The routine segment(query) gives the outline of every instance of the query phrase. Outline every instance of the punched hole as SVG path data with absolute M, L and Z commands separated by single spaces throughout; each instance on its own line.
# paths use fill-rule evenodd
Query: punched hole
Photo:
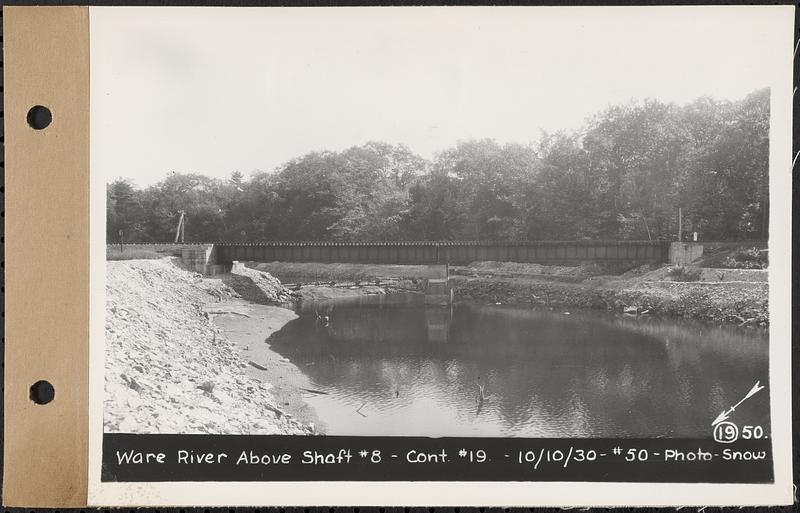
M 40 105 L 36 105 L 29 110 L 27 116 L 27 121 L 30 127 L 36 130 L 41 130 L 49 126 L 52 121 L 52 114 L 48 108 Z
M 30 399 L 35 403 L 41 405 L 48 404 L 54 399 L 55 393 L 54 387 L 48 381 L 40 380 L 33 384 L 30 388 Z

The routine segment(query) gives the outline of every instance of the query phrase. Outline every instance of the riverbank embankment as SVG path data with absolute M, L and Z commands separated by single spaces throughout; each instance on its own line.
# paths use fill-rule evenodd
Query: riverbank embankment
M 667 265 L 640 265 L 630 268 L 598 263 L 568 266 L 505 262 L 476 262 L 466 266 L 454 266 L 449 269 L 455 300 L 481 303 L 528 304 L 551 308 L 589 308 L 649 315 L 686 318 L 712 322 L 748 326 L 767 326 L 769 322 L 767 269 L 736 269 L 701 267 L 680 268 Z M 427 266 L 400 266 L 357 264 L 273 263 L 251 263 L 247 265 L 279 277 L 284 283 L 291 280 L 300 296 L 335 296 L 332 290 L 346 291 L 346 284 L 356 288 L 355 294 L 370 293 L 364 284 L 377 283 L 388 293 L 396 291 L 422 291 L 426 273 L 431 273 Z
M 489 262 L 481 262 L 453 270 L 455 275 L 451 281 L 456 299 L 484 303 L 529 304 L 555 308 L 592 308 L 638 314 L 669 316 L 740 325 L 767 326 L 769 321 L 767 271 L 759 269 L 720 269 L 700 268 L 692 270 L 691 281 L 683 281 L 688 271 L 668 266 L 643 265 L 618 275 L 604 273 L 602 266 L 594 265 L 569 267 Z
M 264 339 L 297 316 L 287 308 L 269 307 L 255 315 L 245 312 L 261 307 L 251 301 L 290 305 L 297 298 L 272 277 L 249 270 L 243 275 L 212 279 L 179 268 L 174 259 L 134 260 L 106 262 L 106 306 L 104 431 L 109 432 L 148 433 L 271 434 L 310 434 L 315 428 L 291 413 L 289 406 L 300 403 L 296 387 L 275 382 L 297 382 L 302 374 L 275 354 L 268 354 Z M 281 369 L 258 377 L 257 367 Z M 244 331 L 235 343 L 229 336 L 236 328 Z

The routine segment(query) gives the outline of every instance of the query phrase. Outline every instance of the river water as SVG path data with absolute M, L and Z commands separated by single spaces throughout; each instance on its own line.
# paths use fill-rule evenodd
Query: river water
M 709 437 L 713 420 L 745 395 L 756 382 L 768 383 L 768 333 L 764 330 L 713 326 L 681 320 L 633 317 L 597 312 L 535 310 L 528 306 L 477 305 L 425 306 L 421 295 L 365 296 L 306 306 L 298 319 L 290 322 L 267 340 L 273 350 L 290 359 L 308 376 L 318 394 L 310 393 L 307 397 L 328 435 L 582 437 Z M 738 407 L 730 419 L 739 424 L 760 424 L 769 433 L 768 390 L 764 390 Z M 328 323 L 318 317 L 328 315 Z

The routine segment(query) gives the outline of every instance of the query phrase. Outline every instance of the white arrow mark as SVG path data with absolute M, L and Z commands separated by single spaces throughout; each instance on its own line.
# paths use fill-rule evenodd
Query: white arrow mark
M 757 381 L 755 384 L 745 396 L 728 410 L 724 411 L 712 422 L 712 427 L 728 419 L 729 415 L 733 413 L 738 406 L 739 406 L 746 400 L 761 390 L 766 388 L 760 385 L 760 381 Z

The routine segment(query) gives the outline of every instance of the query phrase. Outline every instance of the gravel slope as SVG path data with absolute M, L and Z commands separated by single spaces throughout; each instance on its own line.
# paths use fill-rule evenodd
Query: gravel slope
M 109 432 L 153 433 L 274 434 L 301 434 L 311 432 L 309 428 L 286 416 L 277 405 L 270 391 L 271 386 L 245 374 L 246 361 L 235 347 L 212 322 L 205 310 L 206 306 L 238 295 L 219 279 L 204 279 L 200 275 L 180 269 L 169 259 L 107 262 L 104 431 Z M 280 284 L 270 282 L 274 290 L 264 290 L 264 296 L 284 299 L 289 294 Z

